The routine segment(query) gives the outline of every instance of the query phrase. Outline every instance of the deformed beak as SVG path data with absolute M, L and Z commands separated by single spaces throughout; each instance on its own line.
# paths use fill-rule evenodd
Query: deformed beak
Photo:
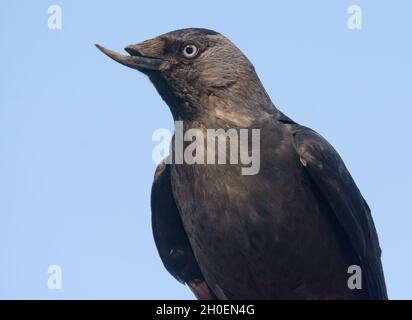
M 123 55 L 111 50 L 105 48 L 97 44 L 96 43 L 96 47 L 106 55 L 119 63 L 131 68 L 136 69 L 143 72 L 151 70 L 151 71 L 155 71 L 159 70 L 162 60 L 161 58 L 145 56 L 132 46 L 125 47 L 125 50 L 131 55 L 129 56 Z

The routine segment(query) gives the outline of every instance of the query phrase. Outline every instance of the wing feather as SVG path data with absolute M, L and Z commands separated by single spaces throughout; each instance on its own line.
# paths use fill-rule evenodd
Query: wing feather
M 170 166 L 161 162 L 156 171 L 151 194 L 152 224 L 152 229 L 155 242 L 161 259 L 166 269 L 180 282 L 188 285 L 198 299 L 215 299 L 215 296 L 207 284 L 201 272 L 191 247 L 190 243 L 183 225 L 172 193 L 170 175 Z
M 322 137 L 317 133 L 310 129 L 304 127 L 298 126 L 294 134 L 294 142 L 296 150 L 312 181 L 331 208 L 362 264 L 363 275 L 366 280 L 368 290 L 369 298 L 374 299 L 387 299 L 387 295 L 381 260 L 381 252 L 377 234 L 369 208 L 340 156 L 330 144 Z

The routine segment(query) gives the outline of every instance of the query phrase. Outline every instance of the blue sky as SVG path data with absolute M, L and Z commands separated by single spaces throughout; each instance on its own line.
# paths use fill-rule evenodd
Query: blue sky
M 191 1 L 7 1 L 0 3 L 0 298 L 71 299 L 76 298 L 153 299 L 159 298 L 180 299 L 193 298 L 189 290 L 178 283 L 165 271 L 157 254 L 151 234 L 149 201 L 152 178 L 155 167 L 150 155 L 155 144 L 150 137 L 157 128 L 172 128 L 172 119 L 168 109 L 145 76 L 121 66 L 101 54 L 94 46 L 96 42 L 116 50 L 172 30 L 187 27 L 204 27 L 220 31 L 238 45 L 253 63 L 273 101 L 280 109 L 295 120 L 316 130 L 326 137 L 341 154 L 373 212 L 383 251 L 383 261 L 389 295 L 393 299 L 412 299 L 411 256 L 412 233 L 411 174 L 408 163 L 412 157 L 409 125 L 412 114 L 412 46 L 410 40 L 412 2 L 402 1 L 207 1 L 202 3 Z M 349 30 L 346 25 L 348 7 L 356 3 L 363 8 L 363 30 Z M 62 267 L 62 290 L 49 290 L 47 286 L 47 267 L 56 264 Z M 53 3 L 62 7 L 63 23 L 61 30 L 49 30 L 47 9 Z

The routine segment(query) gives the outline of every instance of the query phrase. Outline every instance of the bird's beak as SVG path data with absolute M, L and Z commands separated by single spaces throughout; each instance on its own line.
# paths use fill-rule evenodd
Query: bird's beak
M 129 46 L 124 49 L 131 55 L 129 56 L 120 54 L 114 51 L 105 48 L 97 44 L 96 43 L 96 47 L 106 55 L 119 63 L 131 68 L 136 69 L 142 72 L 149 71 L 158 71 L 160 67 L 162 60 L 161 58 L 145 56 L 145 55 L 137 49 L 138 45 Z

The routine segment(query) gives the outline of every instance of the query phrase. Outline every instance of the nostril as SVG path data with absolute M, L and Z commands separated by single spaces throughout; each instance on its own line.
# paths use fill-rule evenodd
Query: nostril
M 126 46 L 124 50 L 132 56 L 141 56 L 142 54 L 135 48 L 133 47 L 135 46 Z

